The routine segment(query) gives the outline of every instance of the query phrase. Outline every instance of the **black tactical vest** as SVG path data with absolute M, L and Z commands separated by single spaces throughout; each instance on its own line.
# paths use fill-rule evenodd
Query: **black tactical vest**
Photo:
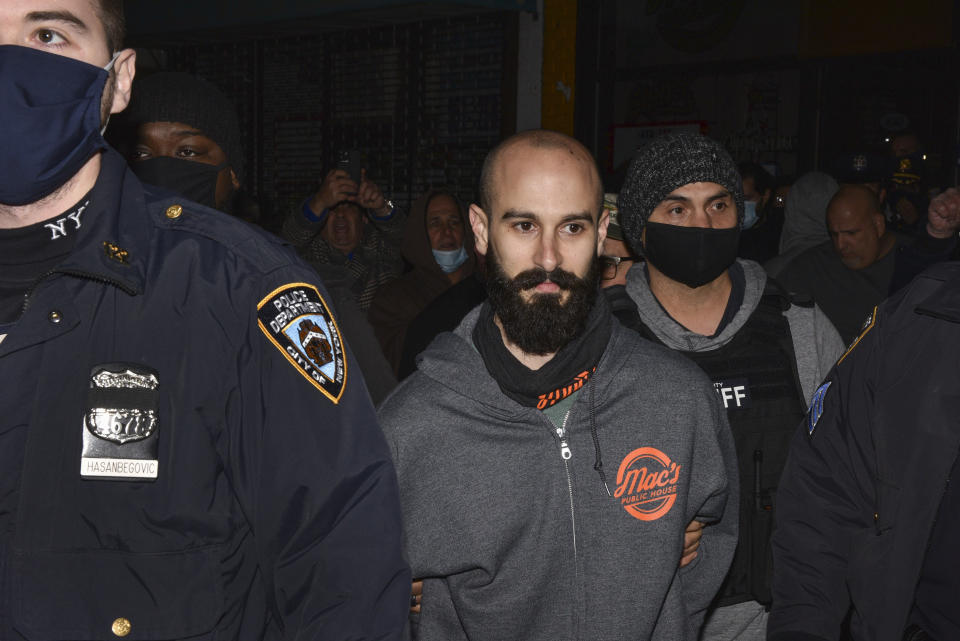
M 739 461 L 741 495 L 740 506 L 740 535 L 733 563 L 715 602 L 718 607 L 753 600 L 768 604 L 771 599 L 772 553 L 770 544 L 776 488 L 785 463 L 791 438 L 806 412 L 789 325 L 783 313 L 791 304 L 785 295 L 768 286 L 755 311 L 732 340 L 717 350 L 705 352 L 681 352 L 700 366 L 714 383 L 715 389 L 726 407 Z M 653 342 L 662 343 L 633 310 L 632 314 L 617 314 L 621 322 Z

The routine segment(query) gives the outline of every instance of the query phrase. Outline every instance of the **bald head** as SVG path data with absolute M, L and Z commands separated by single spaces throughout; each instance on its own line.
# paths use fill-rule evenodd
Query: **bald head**
M 589 176 L 591 187 L 595 189 L 598 213 L 602 208 L 603 189 L 596 163 L 591 153 L 576 139 L 558 132 L 547 130 L 529 130 L 513 135 L 500 143 L 488 153 L 481 170 L 479 193 L 480 206 L 488 215 L 493 209 L 497 194 L 497 187 L 502 181 L 502 174 L 507 170 L 503 158 L 525 150 L 537 150 L 561 152 L 566 154 L 575 162 L 582 163 Z
M 892 245 L 892 238 L 886 235 L 885 222 L 876 193 L 862 185 L 845 185 L 840 188 L 829 202 L 827 210 L 827 226 L 835 249 L 843 262 L 848 268 L 856 270 L 863 269 L 873 264 L 887 252 Z
M 836 192 L 828 204 L 828 214 L 836 206 L 838 210 L 843 209 L 854 210 L 865 215 L 870 214 L 882 215 L 881 206 L 876 192 L 865 185 L 857 184 L 844 184 Z

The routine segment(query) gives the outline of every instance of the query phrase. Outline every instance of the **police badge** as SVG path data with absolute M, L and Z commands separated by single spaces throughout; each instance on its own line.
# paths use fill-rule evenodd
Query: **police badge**
M 158 477 L 158 446 L 159 380 L 157 371 L 143 365 L 127 363 L 109 363 L 95 366 L 91 373 L 86 410 L 83 419 L 83 451 L 81 461 L 81 476 L 117 480 L 152 480 Z
M 291 283 L 274 290 L 257 305 L 259 327 L 270 341 L 301 374 L 334 403 L 338 403 L 345 389 L 347 366 L 341 335 L 329 308 L 315 286 L 305 283 Z

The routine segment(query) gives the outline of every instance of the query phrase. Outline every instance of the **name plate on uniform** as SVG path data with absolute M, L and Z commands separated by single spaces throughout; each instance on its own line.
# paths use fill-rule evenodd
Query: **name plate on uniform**
M 158 477 L 159 407 L 159 380 L 157 371 L 141 364 L 121 363 L 109 363 L 95 366 L 92 370 L 83 420 L 83 449 L 81 458 L 80 473 L 82 477 L 110 480 L 154 480 Z

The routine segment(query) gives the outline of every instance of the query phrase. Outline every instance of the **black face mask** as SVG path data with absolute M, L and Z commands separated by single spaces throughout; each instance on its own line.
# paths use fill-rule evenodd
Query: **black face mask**
M 726 229 L 718 229 L 695 227 L 683 227 L 669 224 L 646 222 L 644 252 L 648 261 L 667 277 L 693 288 L 699 287 L 714 280 L 733 264 L 737 254 L 740 232 L 739 225 Z
M 216 190 L 219 174 L 227 165 L 215 165 L 164 156 L 159 156 L 145 160 L 131 162 L 131 169 L 142 182 L 170 190 L 200 204 L 213 208 L 218 208 L 216 202 Z

